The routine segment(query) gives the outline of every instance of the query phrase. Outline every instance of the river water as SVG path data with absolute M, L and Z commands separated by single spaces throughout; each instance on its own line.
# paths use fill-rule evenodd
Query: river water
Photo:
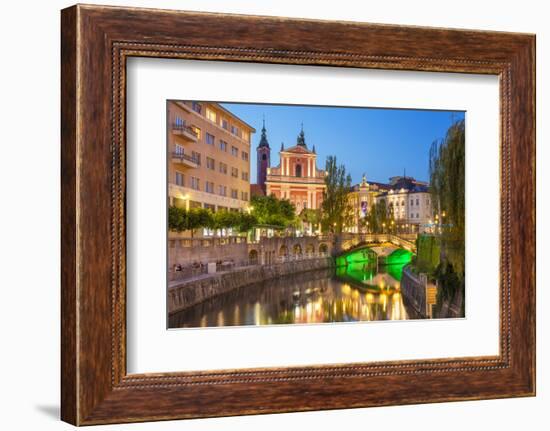
M 203 302 L 173 315 L 169 319 L 169 328 L 188 327 L 206 327 L 247 325 L 292 324 L 342 322 L 389 320 L 401 320 L 413 318 L 411 309 L 409 314 L 400 292 L 400 281 L 404 264 L 384 265 L 354 263 L 346 267 L 303 273 L 243 287 Z

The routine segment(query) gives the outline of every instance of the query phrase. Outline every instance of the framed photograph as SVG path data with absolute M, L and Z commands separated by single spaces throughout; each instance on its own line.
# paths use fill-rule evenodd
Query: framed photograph
M 82 425 L 528 396 L 535 395 L 535 40 L 534 35 L 81 5 L 62 10 L 62 185 L 62 420 Z

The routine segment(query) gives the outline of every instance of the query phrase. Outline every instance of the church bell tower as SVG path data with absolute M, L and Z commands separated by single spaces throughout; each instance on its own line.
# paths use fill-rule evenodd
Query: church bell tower
M 266 185 L 265 185 L 267 174 L 267 170 L 270 166 L 270 149 L 266 133 L 265 122 L 264 118 L 261 134 L 261 138 L 257 148 L 257 182 L 260 186 L 265 194 L 266 192 Z

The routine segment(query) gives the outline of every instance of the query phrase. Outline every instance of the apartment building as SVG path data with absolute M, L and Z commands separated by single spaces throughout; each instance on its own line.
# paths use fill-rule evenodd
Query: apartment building
M 255 129 L 219 104 L 211 102 L 187 101 L 168 101 L 168 195 L 170 204 L 188 209 L 196 207 L 206 208 L 216 211 L 221 209 L 234 210 L 243 210 L 249 206 L 250 194 L 250 149 L 251 137 Z

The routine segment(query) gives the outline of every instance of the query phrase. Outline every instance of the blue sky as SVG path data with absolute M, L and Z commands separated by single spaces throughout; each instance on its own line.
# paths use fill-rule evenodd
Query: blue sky
M 316 147 L 318 168 L 324 169 L 326 156 L 335 155 L 339 164 L 344 164 L 347 170 L 352 176 L 353 184 L 358 183 L 365 172 L 369 181 L 386 182 L 390 176 L 402 175 L 405 168 L 407 176 L 412 176 L 419 180 L 429 180 L 428 154 L 432 141 L 444 137 L 453 120 L 464 119 L 464 111 L 441 111 L 359 108 L 322 107 L 316 106 L 223 103 L 223 106 L 257 129 L 252 137 L 251 160 L 251 182 L 256 183 L 256 148 L 261 136 L 262 119 L 265 115 L 267 135 L 271 150 L 271 165 L 276 167 L 279 162 L 279 152 L 282 142 L 288 147 L 296 144 L 296 139 L 303 121 L 306 142 L 309 148 Z

